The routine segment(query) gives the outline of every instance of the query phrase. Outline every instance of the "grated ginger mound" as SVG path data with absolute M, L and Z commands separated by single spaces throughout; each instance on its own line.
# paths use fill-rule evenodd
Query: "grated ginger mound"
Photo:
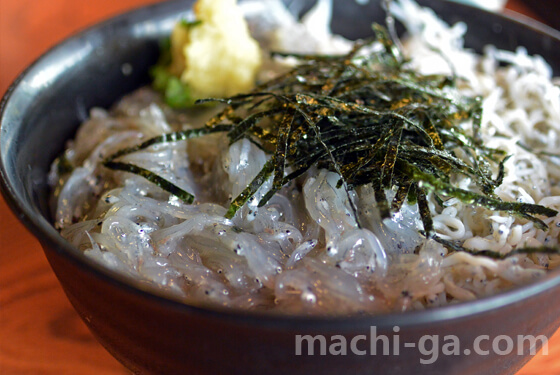
M 240 9 L 237 7 L 236 0 L 200 0 L 193 6 L 199 24 L 187 27 L 180 23 L 176 25 L 171 37 L 172 53 L 173 58 L 170 68 L 171 72 L 180 77 L 181 81 L 188 85 L 194 98 L 217 97 L 228 97 L 252 89 L 262 61 L 260 48 L 257 42 L 250 36 L 247 24 Z

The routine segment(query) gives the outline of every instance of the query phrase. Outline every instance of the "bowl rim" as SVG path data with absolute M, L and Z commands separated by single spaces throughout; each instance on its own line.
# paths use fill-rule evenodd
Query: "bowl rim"
M 271 328 L 320 329 L 324 331 L 344 331 L 361 329 L 367 326 L 375 326 L 380 328 L 401 327 L 415 327 L 472 317 L 508 306 L 522 303 L 527 297 L 534 297 L 560 286 L 560 273 L 552 271 L 544 279 L 472 301 L 421 310 L 370 315 L 294 315 L 275 312 L 243 310 L 208 304 L 190 304 L 172 297 L 158 287 L 142 284 L 130 277 L 109 269 L 94 260 L 87 257 L 63 238 L 50 222 L 22 199 L 10 181 L 3 151 L 0 156 L 0 191 L 12 212 L 17 218 L 39 241 L 43 248 L 47 247 L 70 261 L 84 272 L 129 293 L 134 294 L 143 299 L 149 299 L 160 305 L 165 305 L 181 313 L 209 316 L 231 321 L 236 321 L 247 325 Z M 6 112 L 13 96 L 22 81 L 50 56 L 74 40 L 85 37 L 94 30 L 116 24 L 154 8 L 177 7 L 184 4 L 184 0 L 174 0 L 137 7 L 110 17 L 80 30 L 63 39 L 45 51 L 17 76 L 7 89 L 0 103 L 0 138 L 4 133 Z M 493 14 L 499 19 L 504 19 L 521 24 L 535 32 L 560 40 L 560 32 L 535 20 L 512 11 L 507 10 L 502 14 Z M 454 3 L 453 6 L 471 8 L 470 6 Z M 491 13 L 480 9 L 476 11 Z

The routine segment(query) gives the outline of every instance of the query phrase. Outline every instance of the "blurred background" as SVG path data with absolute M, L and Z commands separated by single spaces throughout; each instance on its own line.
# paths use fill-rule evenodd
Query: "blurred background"
M 11 82 L 21 71 L 50 46 L 63 39 L 71 33 L 81 29 L 98 21 L 131 8 L 157 2 L 159 0 L 99 0 L 93 1 L 73 0 L 0 0 L 0 94 L 3 94 Z M 556 0 L 453 0 L 498 11 L 505 9 L 519 12 L 546 23 L 555 28 L 560 30 L 560 1 Z
M 126 370 L 97 343 L 67 301 L 37 242 L 10 212 L 4 200 L 0 198 L 0 375 L 25 374 L 67 374 L 94 375 L 128 374 Z M 159 0 L 0 0 L 0 95 L 4 94 L 10 84 L 22 70 L 50 47 L 74 32 L 108 17 Z M 541 21 L 556 29 L 560 29 L 560 0 L 454 0 L 478 5 L 501 12 L 518 12 Z M 560 374 L 560 334 L 556 334 L 549 342 L 549 355 L 538 354 L 519 374 L 524 375 Z

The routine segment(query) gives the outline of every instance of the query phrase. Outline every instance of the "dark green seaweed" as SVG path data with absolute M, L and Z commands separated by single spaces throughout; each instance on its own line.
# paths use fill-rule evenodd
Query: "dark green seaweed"
M 109 161 L 104 164 L 107 168 L 132 173 L 142 177 L 160 187 L 166 191 L 176 196 L 186 203 L 191 204 L 194 200 L 194 196 L 169 181 L 146 169 L 133 164 L 113 161 Z
M 300 65 L 274 79 L 260 84 L 251 92 L 224 99 L 203 99 L 196 103 L 220 102 L 226 107 L 201 128 L 155 137 L 137 146 L 119 151 L 104 162 L 106 167 L 138 174 L 157 184 L 164 189 L 186 201 L 192 201 L 192 197 L 172 184 L 138 167 L 114 161 L 120 157 L 160 143 L 174 142 L 217 132 L 227 133 L 230 143 L 246 138 L 270 155 L 270 159 L 255 178 L 238 197 L 234 197 L 226 215 L 230 219 L 251 198 L 268 179 L 272 177 L 272 187 L 258 203 L 263 206 L 276 192 L 312 167 L 325 168 L 340 175 L 338 186 L 346 190 L 356 221 L 360 225 L 359 217 L 349 191 L 359 186 L 372 185 L 381 218 L 388 218 L 406 202 L 410 204 L 418 203 L 425 234 L 455 251 L 474 252 L 455 243 L 441 239 L 435 234 L 428 204 L 429 195 L 434 194 L 440 207 L 445 199 L 456 198 L 467 204 L 505 212 L 533 222 L 537 228 L 547 229 L 541 217 L 555 216 L 557 211 L 539 205 L 503 201 L 493 191 L 502 184 L 505 173 L 504 164 L 508 157 L 503 150 L 489 148 L 483 144 L 480 134 L 482 111 L 482 98 L 461 95 L 456 88 L 458 77 L 439 75 L 422 76 L 408 67 L 391 30 L 375 24 L 375 39 L 357 42 L 348 54 L 340 56 L 321 56 L 278 53 L 298 59 Z M 452 176 L 462 175 L 471 179 L 473 188 L 467 191 L 454 185 Z M 476 254 L 499 258 L 509 256 L 490 252 L 476 252 Z M 538 252 L 537 249 L 516 249 L 509 254 Z M 390 203 L 385 193 L 392 189 L 397 193 Z

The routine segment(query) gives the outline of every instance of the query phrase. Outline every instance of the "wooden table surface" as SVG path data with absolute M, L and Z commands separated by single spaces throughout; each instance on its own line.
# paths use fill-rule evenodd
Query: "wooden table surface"
M 19 222 L 0 197 L 0 374 L 82 374 L 129 374 L 126 370 L 97 343 L 70 305 L 49 266 L 38 243 Z M 156 1 L 150 0 L 0 0 L 0 94 L 4 93 L 11 82 L 19 72 L 49 47 L 73 32 L 104 18 L 131 8 Z M 560 374 L 560 332 L 549 341 L 549 355 L 538 354 L 518 373 L 526 375 Z M 535 15 L 516 0 L 510 0 L 507 7 L 531 15 Z

